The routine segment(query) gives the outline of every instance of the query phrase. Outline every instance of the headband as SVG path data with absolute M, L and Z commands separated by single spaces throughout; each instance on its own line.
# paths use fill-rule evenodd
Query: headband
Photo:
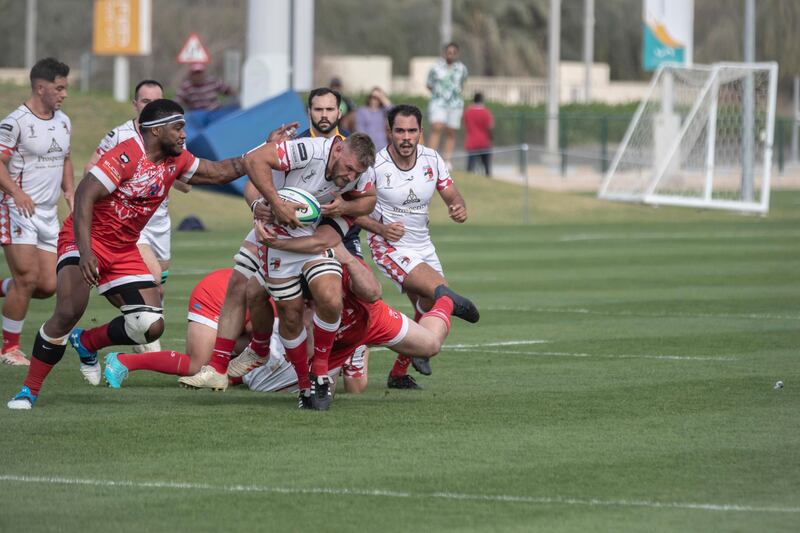
M 165 125 L 171 124 L 177 122 L 185 122 L 184 114 L 174 114 L 172 115 L 160 118 L 145 122 L 140 122 L 140 127 L 145 128 L 152 128 Z

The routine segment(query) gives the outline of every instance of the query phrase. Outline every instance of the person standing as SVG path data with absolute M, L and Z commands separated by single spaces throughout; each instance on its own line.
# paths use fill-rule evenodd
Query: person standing
M 188 77 L 181 84 L 177 93 L 177 98 L 187 111 L 210 111 L 220 107 L 220 96 L 235 96 L 234 89 L 215 76 L 207 74 L 205 65 L 201 63 L 195 63 L 190 65 Z
M 485 107 L 482 93 L 476 92 L 473 98 L 473 103 L 464 111 L 464 124 L 466 132 L 465 147 L 468 153 L 467 171 L 474 172 L 479 159 L 482 163 L 487 177 L 491 177 L 491 161 L 492 131 L 494 127 L 494 119 L 490 110 Z
M 57 201 L 61 190 L 71 212 L 74 192 L 73 166 L 70 155 L 71 121 L 60 109 L 67 96 L 69 66 L 52 58 L 46 58 L 37 62 L 30 71 L 31 96 L 0 123 L 0 187 L 2 194 L 0 201 L 0 240 L 11 275 L 0 283 L 0 296 L 4 297 L 3 308 L 3 345 L 0 360 L 7 364 L 28 366 L 30 362 L 19 348 L 20 338 L 30 299 L 51 297 L 56 289 L 56 250 L 59 225 L 57 214 Z
M 391 106 L 391 102 L 385 92 L 379 87 L 374 87 L 370 92 L 366 100 L 366 105 L 358 108 L 355 114 L 355 127 L 356 131 L 364 132 L 370 136 L 376 146 L 376 150 L 380 150 L 387 146 L 388 143 L 386 133 L 386 118 L 388 110 Z
M 452 42 L 445 45 L 443 55 L 429 71 L 427 79 L 427 87 L 431 92 L 431 98 L 428 109 L 431 131 L 427 146 L 433 150 L 438 151 L 442 133 L 445 137 L 441 151 L 442 155 L 449 169 L 455 144 L 455 135 L 460 126 L 463 109 L 463 99 L 462 92 L 468 73 L 466 66 L 458 60 L 459 54 L 459 47 L 456 43 Z

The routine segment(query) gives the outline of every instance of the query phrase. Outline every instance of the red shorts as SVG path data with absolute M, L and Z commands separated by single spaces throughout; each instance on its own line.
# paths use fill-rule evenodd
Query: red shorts
M 357 340 L 349 334 L 346 342 L 335 341 L 329 359 L 329 368 L 335 368 L 343 366 L 358 348 L 363 345 L 391 347 L 404 339 L 408 330 L 408 317 L 397 311 L 380 299 L 376 304 L 372 306 L 367 328 Z
M 135 243 L 119 248 L 112 249 L 96 238 L 92 238 L 92 250 L 98 261 L 99 280 L 97 288 L 100 295 L 113 288 L 132 283 L 141 282 L 156 282 L 145 264 Z M 58 266 L 71 259 L 81 257 L 72 232 L 72 228 L 64 227 L 60 232 L 57 246 Z

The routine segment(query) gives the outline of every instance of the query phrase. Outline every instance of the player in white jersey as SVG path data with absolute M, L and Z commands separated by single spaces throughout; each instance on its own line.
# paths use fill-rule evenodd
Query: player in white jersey
M 3 304 L 3 333 L 2 362 L 14 365 L 30 365 L 19 348 L 19 340 L 31 297 L 46 298 L 52 296 L 56 288 L 56 249 L 59 227 L 57 204 L 61 190 L 71 211 L 74 191 L 73 168 L 70 156 L 71 121 L 60 109 L 67 96 L 69 67 L 53 58 L 46 58 L 36 63 L 30 72 L 31 94 L 28 100 L 0 122 L 0 187 L 2 194 L 0 201 L 0 240 L 11 275 L 0 283 L 0 295 L 5 297 Z
M 146 265 L 156 281 L 163 301 L 164 291 L 163 285 L 167 280 L 171 253 L 171 222 L 168 210 L 168 196 L 158 208 L 141 233 L 137 246 Z M 84 174 L 88 173 L 97 163 L 101 156 L 124 141 L 133 137 L 141 137 L 137 117 L 148 103 L 163 98 L 163 87 L 158 81 L 147 79 L 139 82 L 136 86 L 132 103 L 135 114 L 134 118 L 114 128 L 103 138 L 84 169 Z M 157 340 L 147 345 L 137 346 L 135 349 L 145 352 L 160 351 L 160 342 Z M 180 181 L 175 181 L 174 188 L 187 193 L 192 187 Z
M 356 217 L 370 213 L 374 207 L 375 198 L 371 183 L 361 175 L 374 163 L 375 149 L 371 140 L 366 134 L 354 134 L 345 140 L 335 137 L 330 139 L 308 138 L 286 141 L 278 144 L 266 143 L 249 152 L 244 159 L 248 175 L 259 183 L 270 182 L 267 190 L 262 190 L 265 201 L 269 203 L 279 224 L 273 226 L 274 232 L 282 238 L 311 235 L 318 224 L 302 228 L 295 214 L 296 204 L 285 203 L 278 197 L 277 188 L 288 186 L 298 187 L 314 195 L 323 206 L 323 213 L 343 237 L 349 225 L 343 217 Z M 265 266 L 269 290 L 276 304 L 280 321 L 279 332 L 289 360 L 298 373 L 300 394 L 310 398 L 308 404 L 315 409 L 324 410 L 329 408 L 332 400 L 328 370 L 329 353 L 339 324 L 342 307 L 341 266 L 333 259 L 321 254 L 305 254 L 269 249 Z M 302 319 L 303 307 L 301 276 L 305 279 L 316 305 L 314 320 L 314 354 L 309 375 L 306 351 L 306 337 Z
M 467 220 L 465 201 L 455 186 L 444 161 L 436 151 L 419 144 L 422 133 L 422 113 L 417 107 L 409 105 L 397 105 L 389 111 L 390 144 L 376 155 L 376 164 L 367 172 L 375 187 L 378 199 L 375 211 L 368 217 L 360 217 L 356 222 L 368 231 L 368 240 L 373 259 L 381 271 L 395 283 L 409 298 L 416 311 L 415 321 L 431 308 L 433 302 L 447 284 L 440 261 L 430 237 L 428 207 L 436 191 L 448 207 L 450 218 L 460 224 Z M 388 386 L 394 388 L 417 388 L 412 378 L 406 374 L 409 363 L 413 363 L 416 369 L 426 375 L 431 374 L 428 359 L 407 357 L 399 355 L 389 377 Z M 478 322 L 479 314 L 475 307 L 467 309 L 455 313 L 470 322 Z

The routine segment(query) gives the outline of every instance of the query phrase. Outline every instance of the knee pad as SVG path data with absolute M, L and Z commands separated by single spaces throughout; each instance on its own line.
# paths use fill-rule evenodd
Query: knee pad
M 241 247 L 234 257 L 234 270 L 244 275 L 249 280 L 259 269 L 260 262 L 258 256 L 246 248 L 245 247 Z
M 290 300 L 300 297 L 303 294 L 301 286 L 300 278 L 296 278 L 290 281 L 280 284 L 268 284 L 267 288 L 270 294 L 275 301 Z
M 152 325 L 163 318 L 163 308 L 155 307 L 144 305 L 124 305 L 119 308 L 123 312 L 125 332 L 129 338 L 139 344 L 145 344 L 151 341 L 146 336 L 148 331 Z
M 340 263 L 334 259 L 327 259 L 322 262 L 316 264 L 308 268 L 303 271 L 303 276 L 307 284 L 311 284 L 312 280 L 323 275 L 337 275 L 342 278 L 342 268 Z

